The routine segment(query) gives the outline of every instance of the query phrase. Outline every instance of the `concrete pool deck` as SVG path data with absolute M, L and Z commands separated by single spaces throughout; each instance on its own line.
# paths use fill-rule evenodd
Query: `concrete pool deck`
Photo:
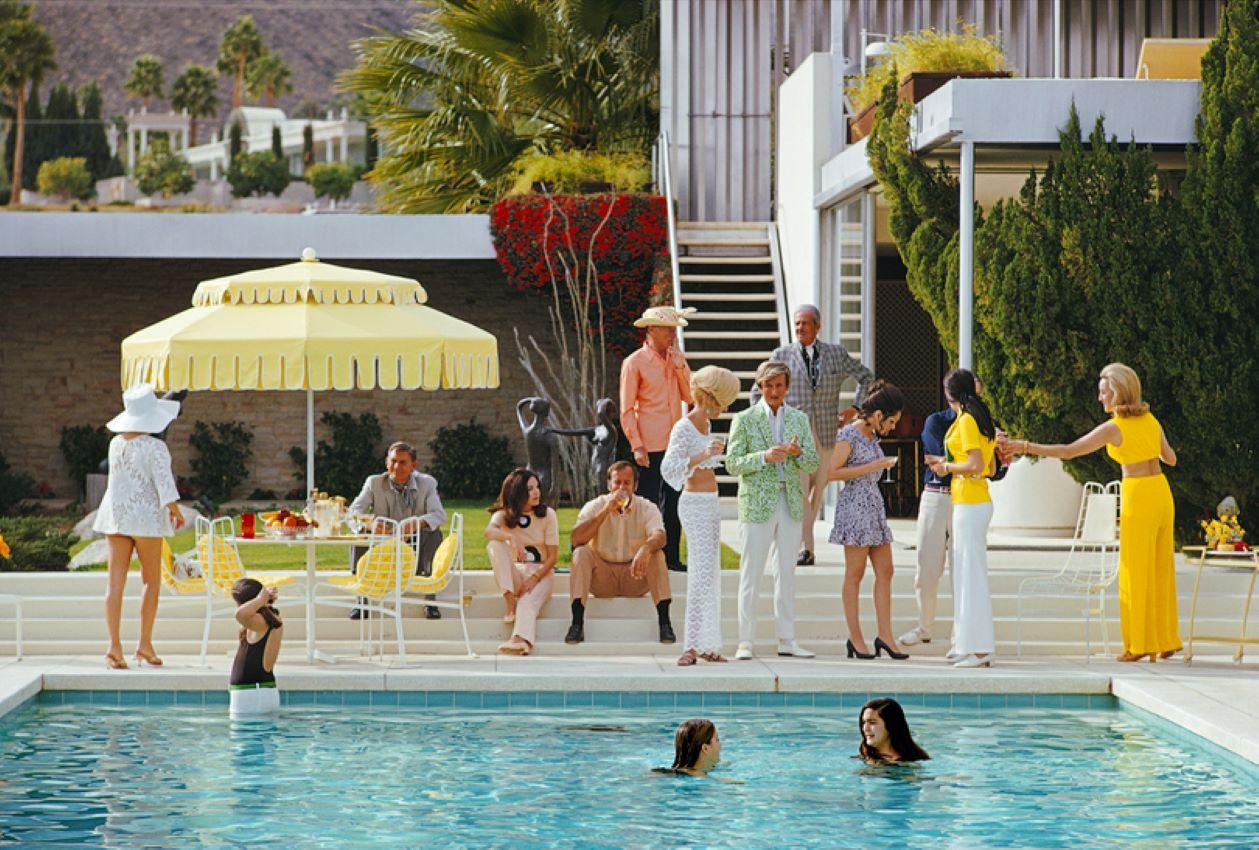
M 335 665 L 313 665 L 284 656 L 277 671 L 283 691 L 669 692 L 706 693 L 955 694 L 969 697 L 954 704 L 969 707 L 990 706 L 992 696 L 1044 695 L 1050 707 L 1053 694 L 1107 694 L 1170 722 L 1258 765 L 1259 759 L 1259 664 L 1235 664 L 1226 656 L 1197 656 L 1191 667 L 1178 660 L 1153 664 L 1058 658 L 1000 659 L 991 670 L 954 670 L 936 657 L 904 661 L 851 661 L 833 656 L 806 660 L 765 657 L 749 661 L 678 668 L 673 653 L 656 655 L 559 657 L 423 656 L 402 665 L 391 659 L 339 658 Z M 213 655 L 205 668 L 196 656 L 167 656 L 165 667 L 107 671 L 98 656 L 36 657 L 24 660 L 0 659 L 0 716 L 43 691 L 215 691 L 225 689 L 231 658 Z

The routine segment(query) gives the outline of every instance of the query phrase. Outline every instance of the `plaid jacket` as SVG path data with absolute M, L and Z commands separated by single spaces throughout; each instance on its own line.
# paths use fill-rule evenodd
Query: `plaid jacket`
M 833 448 L 838 427 L 837 414 L 844 406 L 839 399 L 842 387 L 846 378 L 854 378 L 857 383 L 855 402 L 859 404 L 865 397 L 867 389 L 874 379 L 874 373 L 856 358 L 851 356 L 842 345 L 818 341 L 814 342 L 820 359 L 816 389 L 812 386 L 799 343 L 776 348 L 771 359 L 782 361 L 789 366 L 792 374 L 790 386 L 785 400 L 786 404 L 807 414 L 816 439 L 819 451 Z M 759 387 L 753 386 L 750 403 L 755 405 L 760 399 Z

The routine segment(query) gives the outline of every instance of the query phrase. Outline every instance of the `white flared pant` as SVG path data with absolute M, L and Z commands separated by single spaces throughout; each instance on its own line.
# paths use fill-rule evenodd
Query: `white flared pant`
M 992 501 L 975 504 L 952 504 L 952 561 L 954 609 L 953 646 L 955 651 L 963 655 L 992 653 L 996 649 L 987 566 L 987 534 L 993 511 Z
M 718 493 L 682 491 L 678 504 L 678 515 L 687 540 L 687 590 L 683 649 L 704 653 L 719 653 L 721 649 L 720 512 Z

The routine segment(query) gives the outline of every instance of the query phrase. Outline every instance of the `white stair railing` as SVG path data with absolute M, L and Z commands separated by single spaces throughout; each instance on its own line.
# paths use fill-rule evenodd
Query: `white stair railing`
M 662 129 L 657 138 L 653 152 L 653 163 L 656 188 L 666 200 L 668 243 L 674 307 L 680 309 L 682 305 L 681 294 L 680 267 L 678 256 L 677 225 L 675 210 L 675 200 L 671 170 L 671 145 L 667 131 Z M 678 330 L 678 348 L 685 352 L 683 328 Z

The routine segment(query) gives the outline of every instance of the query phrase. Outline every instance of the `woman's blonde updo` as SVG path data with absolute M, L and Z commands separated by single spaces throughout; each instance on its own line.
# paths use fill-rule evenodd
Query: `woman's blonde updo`
M 722 367 L 709 365 L 704 367 L 693 373 L 690 384 L 691 392 L 696 404 L 706 407 L 711 411 L 721 412 L 727 408 L 737 399 L 740 389 L 739 378 L 731 371 Z
M 1112 412 L 1119 417 L 1139 416 L 1149 411 L 1148 405 L 1142 401 L 1142 392 L 1140 378 L 1133 369 L 1122 363 L 1110 363 L 1100 371 L 1099 378 L 1107 381 L 1114 394 Z

